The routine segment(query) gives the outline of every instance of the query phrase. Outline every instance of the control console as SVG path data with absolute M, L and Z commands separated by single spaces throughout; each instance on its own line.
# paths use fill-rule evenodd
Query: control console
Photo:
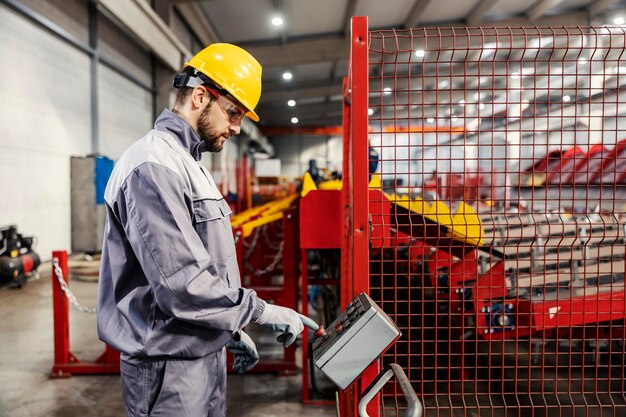
M 316 366 L 339 387 L 344 390 L 354 382 L 363 371 L 387 349 L 401 334 L 396 325 L 378 305 L 365 293 L 362 293 L 354 299 L 324 333 L 315 334 L 318 336 L 313 345 L 313 359 Z

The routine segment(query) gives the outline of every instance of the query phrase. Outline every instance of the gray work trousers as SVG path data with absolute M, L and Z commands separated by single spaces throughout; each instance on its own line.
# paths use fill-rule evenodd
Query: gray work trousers
M 146 358 L 134 358 L 122 355 L 120 366 L 123 399 L 128 417 L 224 417 L 226 406 L 226 351 L 223 349 L 205 357 L 191 360 L 158 360 Z

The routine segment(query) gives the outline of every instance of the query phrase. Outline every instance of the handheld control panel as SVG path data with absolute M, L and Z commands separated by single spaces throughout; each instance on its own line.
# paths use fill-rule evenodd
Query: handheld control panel
M 393 321 L 364 293 L 363 292 L 348 305 L 343 313 L 332 323 L 324 334 L 317 338 L 313 345 L 313 359 L 316 366 L 339 387 L 344 390 L 357 379 L 360 374 L 399 337 L 401 333 Z

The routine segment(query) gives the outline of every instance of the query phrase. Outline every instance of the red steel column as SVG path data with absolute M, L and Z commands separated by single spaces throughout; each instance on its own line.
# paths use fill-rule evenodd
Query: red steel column
M 362 292 L 369 292 L 369 222 L 368 145 L 369 67 L 368 54 L 368 17 L 352 17 L 351 44 L 351 131 L 352 135 L 351 146 L 351 171 L 349 180 L 352 184 L 352 223 L 350 232 L 352 237 L 352 252 L 348 255 L 352 257 L 353 277 L 353 297 Z M 379 372 L 379 365 L 376 361 L 361 376 L 359 392 L 361 392 L 375 379 Z M 375 398 L 370 404 L 367 409 L 370 416 L 376 417 L 380 415 L 379 401 Z

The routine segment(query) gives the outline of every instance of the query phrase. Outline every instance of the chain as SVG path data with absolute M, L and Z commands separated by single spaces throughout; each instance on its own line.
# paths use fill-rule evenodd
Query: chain
M 260 236 L 260 232 L 259 228 L 256 228 L 252 237 L 252 240 L 247 249 L 245 252 L 244 256 L 245 258 L 249 258 L 252 254 L 257 246 L 258 240 Z M 245 240 L 244 243 L 245 245 Z
M 96 314 L 96 308 L 88 307 L 80 303 L 74 295 L 70 290 L 66 281 L 63 276 L 63 272 L 58 263 L 58 259 L 53 257 L 52 261 L 54 273 L 63 291 L 70 302 L 75 308 L 81 312 L 91 314 Z
M 263 226 L 262 231 L 262 235 L 263 233 L 264 240 L 268 247 L 273 250 L 277 250 L 279 249 L 279 245 L 273 245 L 269 238 L 268 233 L 268 227 Z M 277 236 L 281 241 L 282 243 L 282 236 Z
M 254 275 L 259 276 L 265 275 L 275 270 L 278 264 L 282 258 L 284 246 L 284 241 L 281 241 L 278 251 L 271 264 L 265 268 L 260 270 L 254 269 L 249 262 L 246 262 L 247 269 Z

